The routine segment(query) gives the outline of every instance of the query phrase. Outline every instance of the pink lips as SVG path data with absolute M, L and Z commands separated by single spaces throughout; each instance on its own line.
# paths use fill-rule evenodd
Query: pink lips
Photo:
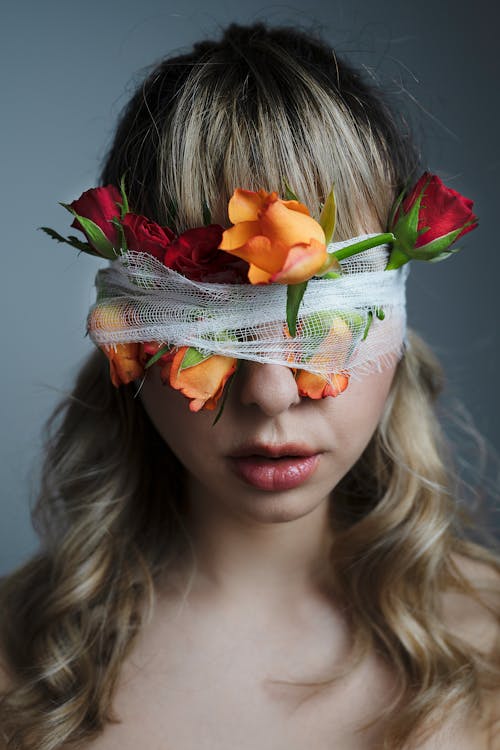
M 307 447 L 296 444 L 286 444 L 277 446 L 249 445 L 242 448 L 231 455 L 229 460 L 232 468 L 239 478 L 248 484 L 262 490 L 271 491 L 288 490 L 297 487 L 306 482 L 316 469 L 319 462 L 320 454 Z

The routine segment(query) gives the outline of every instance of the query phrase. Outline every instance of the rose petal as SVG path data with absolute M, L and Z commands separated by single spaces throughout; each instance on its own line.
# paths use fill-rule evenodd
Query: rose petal
M 257 235 L 261 235 L 260 227 L 260 223 L 256 221 L 249 221 L 247 222 L 242 222 L 224 231 L 221 242 L 218 246 L 218 249 L 237 254 L 235 251 L 245 246 L 248 241 Z
M 262 208 L 268 194 L 263 191 L 256 192 L 245 190 L 239 188 L 234 191 L 228 205 L 228 215 L 231 223 L 236 224 L 241 222 L 254 221 L 258 218 L 258 213 Z
M 217 401 L 221 396 L 225 383 L 235 370 L 236 366 L 236 359 L 218 355 L 213 355 L 194 366 L 180 370 L 181 365 L 188 347 L 181 347 L 173 358 L 170 374 L 170 385 L 192 400 L 189 407 L 193 411 L 197 411 L 204 407 L 208 409 L 214 409 Z
M 291 248 L 288 253 L 287 258 L 283 266 L 279 272 L 271 276 L 270 280 L 272 283 L 289 284 L 297 284 L 309 279 L 317 273 L 325 263 L 327 259 L 327 253 L 325 245 L 312 238 L 310 245 L 298 245 Z
M 261 233 L 270 238 L 273 243 L 278 242 L 289 248 L 299 244 L 309 244 L 312 238 L 325 245 L 325 237 L 324 232 L 320 225 L 310 216 L 296 210 L 290 211 L 281 200 L 268 206 L 260 221 L 261 227 Z
M 349 381 L 349 375 L 342 373 L 333 373 L 329 376 L 332 381 L 331 385 L 323 376 L 304 370 L 299 370 L 296 376 L 296 379 L 299 395 L 313 399 L 318 399 L 330 396 L 334 397 L 338 395 L 347 388 Z

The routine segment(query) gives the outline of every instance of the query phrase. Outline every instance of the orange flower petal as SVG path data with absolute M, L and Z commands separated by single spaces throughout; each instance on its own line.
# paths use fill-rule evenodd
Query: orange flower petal
M 228 214 L 230 221 L 234 224 L 241 222 L 249 222 L 254 221 L 258 218 L 258 214 L 269 195 L 264 191 L 254 192 L 237 188 L 234 192 L 228 204 Z
M 251 264 L 248 273 L 248 279 L 252 285 L 265 284 L 270 284 L 271 274 L 255 265 Z
M 312 238 L 326 245 L 324 232 L 319 223 L 310 216 L 299 211 L 287 209 L 282 201 L 276 201 L 267 207 L 260 220 L 261 228 L 261 233 L 270 238 L 273 243 L 278 242 L 289 248 L 299 244 L 309 244 Z
M 294 200 L 290 200 L 286 201 L 283 199 L 282 204 L 291 210 L 297 211 L 310 216 L 309 209 L 303 204 L 298 201 Z
M 260 227 L 260 222 L 256 221 L 244 221 L 224 231 L 221 242 L 217 248 L 236 255 L 234 251 L 245 246 L 247 242 L 256 236 L 261 234 Z
M 226 382 L 236 369 L 236 359 L 218 355 L 213 355 L 194 366 L 181 370 L 179 370 L 188 347 L 181 347 L 174 357 L 170 371 L 170 384 L 174 389 L 179 390 L 186 396 L 191 399 L 190 407 L 191 411 L 197 411 L 204 407 L 208 409 L 214 409 L 218 399 L 221 395 Z
M 140 361 L 141 352 L 139 343 L 124 343 L 106 347 L 101 347 L 108 359 L 110 367 L 110 376 L 114 386 L 118 387 L 123 384 L 128 384 L 143 375 L 144 369 Z
M 289 284 L 297 284 L 309 279 L 317 273 L 325 263 L 327 259 L 327 252 L 324 244 L 312 239 L 310 245 L 296 245 L 289 250 L 285 263 L 279 272 L 271 276 L 270 280 L 272 283 Z
M 300 396 L 316 399 L 324 398 L 328 396 L 337 396 L 347 388 L 349 381 L 349 375 L 344 373 L 331 373 L 330 376 L 332 383 L 330 384 L 323 376 L 303 370 L 299 370 L 296 376 L 298 391 Z

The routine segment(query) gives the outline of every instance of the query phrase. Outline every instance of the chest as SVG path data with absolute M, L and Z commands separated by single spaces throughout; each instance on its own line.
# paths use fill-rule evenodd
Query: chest
M 237 632 L 221 624 L 219 628 L 205 630 L 203 634 L 188 627 L 173 628 L 169 633 L 169 645 L 157 643 L 153 635 L 149 643 L 143 642 L 126 665 L 116 696 L 115 710 L 122 722 L 108 727 L 92 746 L 92 750 L 212 750 L 310 750 L 366 750 L 375 748 L 380 737 L 380 725 L 358 732 L 362 723 L 377 717 L 387 703 L 392 679 L 383 665 L 372 655 L 349 674 L 330 687 L 318 691 L 311 687 L 278 684 L 275 680 L 317 680 L 327 677 L 343 648 L 339 640 L 305 639 L 304 633 L 288 634 L 286 638 L 268 630 L 241 629 Z

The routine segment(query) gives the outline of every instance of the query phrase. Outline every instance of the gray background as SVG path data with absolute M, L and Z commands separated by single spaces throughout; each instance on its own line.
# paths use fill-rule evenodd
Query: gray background
M 498 273 L 500 268 L 496 229 L 499 210 L 498 176 L 500 167 L 497 34 L 498 20 L 493 3 L 422 0 L 416 2 L 357 0 L 313 0 L 306 15 L 303 3 L 270 5 L 253 2 L 132 0 L 44 0 L 3 0 L 0 19 L 2 234 L 2 430 L 0 445 L 2 477 L 0 505 L 0 572 L 5 572 L 25 559 L 37 546 L 29 521 L 29 506 L 35 491 L 42 424 L 63 391 L 70 387 L 81 360 L 93 345 L 84 337 L 84 318 L 93 299 L 93 279 L 100 262 L 50 240 L 35 228 L 47 224 L 66 234 L 69 218 L 57 201 L 69 202 L 93 185 L 119 112 L 144 68 L 171 50 L 183 48 L 232 21 L 247 22 L 258 20 L 320 28 L 336 47 L 389 87 L 398 103 L 414 121 L 429 165 L 451 186 L 474 199 L 481 223 L 452 260 L 436 265 L 414 264 L 409 279 L 409 321 L 429 342 L 446 365 L 449 408 L 456 413 L 455 399 L 464 400 L 472 421 L 493 447 L 500 444 L 498 404 Z M 476 458 L 470 438 L 447 427 L 459 446 L 464 475 L 469 476 Z M 496 486 L 498 467 L 490 461 L 486 468 L 489 488 Z

